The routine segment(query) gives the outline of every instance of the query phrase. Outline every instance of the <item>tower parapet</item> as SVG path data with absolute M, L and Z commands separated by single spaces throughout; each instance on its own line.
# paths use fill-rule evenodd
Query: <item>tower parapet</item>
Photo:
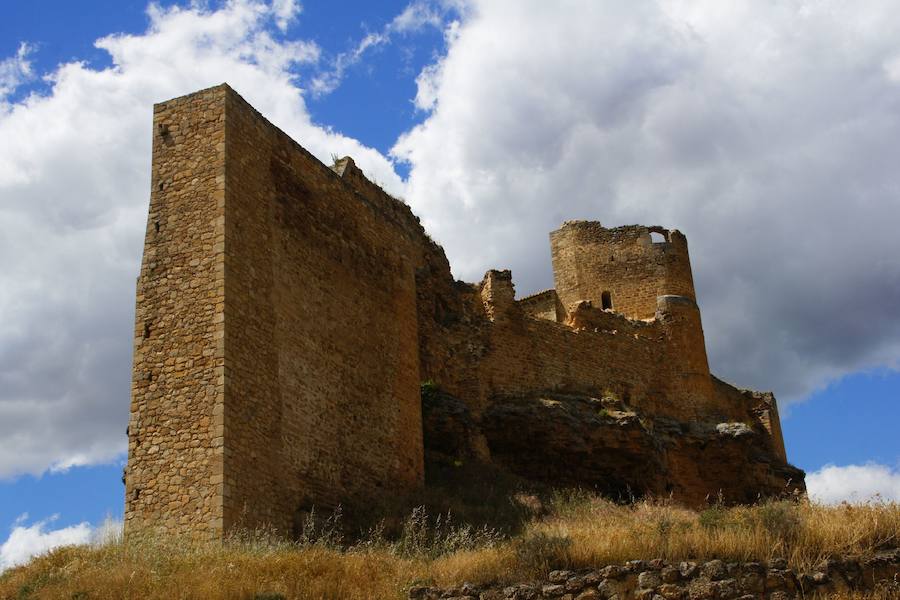
M 610 309 L 633 319 L 651 319 L 656 315 L 658 297 L 667 295 L 682 296 L 696 301 L 686 237 L 677 230 L 669 230 L 662 227 L 633 225 L 606 229 L 597 221 L 568 221 L 550 235 L 552 258 L 556 291 L 563 306 L 568 310 L 581 300 L 589 300 L 596 307 Z

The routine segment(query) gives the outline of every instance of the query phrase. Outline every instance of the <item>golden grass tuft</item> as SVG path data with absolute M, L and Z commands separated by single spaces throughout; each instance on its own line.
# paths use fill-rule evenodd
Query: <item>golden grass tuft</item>
M 435 521 L 413 514 L 400 539 L 387 541 L 378 536 L 341 548 L 331 540 L 313 539 L 301 544 L 284 542 L 264 532 L 236 537 L 225 544 L 201 544 L 175 540 L 118 540 L 101 545 L 60 548 L 0 575 L 0 598 L 64 600 L 146 599 L 249 600 L 404 598 L 406 589 L 419 582 L 446 586 L 461 583 L 515 582 L 545 576 L 548 569 L 563 567 L 594 567 L 637 559 L 700 560 L 716 558 L 732 561 L 763 561 L 777 557 L 787 559 L 791 566 L 804 572 L 825 558 L 867 554 L 900 545 L 900 505 L 892 503 L 828 506 L 809 503 L 773 502 L 750 507 L 712 507 L 699 513 L 665 502 L 643 502 L 623 506 L 584 494 L 574 494 L 551 501 L 543 516 L 531 519 L 515 536 L 499 539 L 495 532 L 443 525 L 443 531 L 434 533 Z M 878 595 L 847 595 L 845 600 L 878 599 Z
M 663 558 L 671 561 L 714 558 L 730 561 L 766 561 L 773 558 L 786 558 L 792 567 L 802 571 L 809 570 L 825 558 L 868 553 L 897 546 L 900 533 L 900 505 L 889 503 L 831 506 L 785 501 L 733 508 L 714 507 L 698 512 L 665 503 L 641 502 L 628 507 L 595 500 L 577 504 L 570 510 L 532 526 L 532 530 L 571 540 L 569 558 L 571 566 L 584 567 L 592 565 L 619 563 L 635 558 Z

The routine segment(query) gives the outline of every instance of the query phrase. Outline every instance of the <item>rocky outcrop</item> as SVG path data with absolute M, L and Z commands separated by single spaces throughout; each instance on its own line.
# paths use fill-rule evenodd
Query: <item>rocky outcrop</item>
M 558 570 L 550 572 L 545 580 L 512 585 L 477 586 L 470 584 L 445 589 L 423 586 L 414 587 L 408 592 L 411 600 L 426 600 L 453 598 L 457 600 L 788 600 L 799 598 L 826 598 L 832 594 L 854 590 L 875 592 L 874 598 L 900 598 L 900 549 L 869 557 L 822 561 L 812 572 L 798 572 L 788 568 L 784 559 L 776 559 L 767 563 L 728 563 L 718 560 L 703 562 L 688 561 L 673 563 L 660 559 L 630 561 L 623 565 L 611 565 L 596 569 L 579 571 Z
M 426 463 L 451 463 L 469 458 L 472 454 L 472 440 L 476 432 L 476 428 L 470 410 L 464 402 L 445 392 L 431 382 L 422 385 L 422 413 Z
M 663 475 L 665 471 L 663 446 L 634 411 L 624 410 L 600 399 L 554 394 L 495 401 L 484 413 L 481 425 L 494 461 L 523 477 L 564 486 L 588 486 L 617 499 L 664 493 Z
M 670 418 L 642 415 L 618 399 L 554 393 L 494 399 L 476 423 L 464 404 L 445 393 L 432 390 L 423 401 L 426 453 L 430 459 L 454 457 L 464 458 L 470 455 L 471 440 L 480 436 L 486 440 L 492 462 L 521 477 L 558 486 L 586 487 L 618 500 L 673 496 L 690 505 L 702 505 L 711 502 L 744 503 L 802 492 L 803 472 L 780 461 L 757 422 L 680 422 Z

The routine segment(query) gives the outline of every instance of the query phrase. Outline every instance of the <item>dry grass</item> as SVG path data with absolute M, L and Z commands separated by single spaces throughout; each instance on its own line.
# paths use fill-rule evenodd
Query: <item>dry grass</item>
M 828 600 L 897 600 L 897 596 L 895 591 L 887 589 L 869 592 L 841 592 L 831 595 Z
M 569 505 L 556 516 L 533 525 L 531 531 L 571 541 L 568 553 L 570 564 L 576 566 L 625 562 L 635 557 L 659 557 L 674 561 L 713 557 L 731 561 L 763 561 L 777 557 L 786 559 L 793 568 L 808 570 L 825 558 L 851 554 L 865 554 L 876 550 L 897 547 L 900 533 L 900 506 L 892 503 L 879 503 L 830 507 L 809 503 L 773 502 L 751 507 L 713 507 L 699 513 L 666 503 L 639 503 L 627 508 L 604 502 L 588 501 Z
M 460 582 L 509 582 L 543 576 L 549 568 L 598 566 L 637 558 L 761 560 L 783 557 L 794 567 L 805 571 L 824 558 L 866 553 L 897 546 L 900 533 L 900 505 L 890 503 L 829 507 L 806 503 L 775 502 L 752 507 L 712 508 L 698 513 L 663 502 L 642 502 L 627 507 L 577 493 L 545 504 L 541 517 L 530 519 L 518 533 L 501 540 L 495 531 L 436 523 L 419 513 L 410 517 L 399 538 L 387 542 L 377 530 L 355 545 L 339 547 L 340 538 L 330 533 L 310 537 L 302 544 L 290 544 L 265 534 L 241 536 L 224 545 L 203 545 L 174 541 L 149 540 L 59 549 L 0 576 L 0 599 L 46 598 L 51 600 L 152 599 L 238 599 L 242 600 L 404 598 L 407 587 L 420 581 L 449 586 Z M 845 600 L 876 599 L 877 595 L 849 596 Z

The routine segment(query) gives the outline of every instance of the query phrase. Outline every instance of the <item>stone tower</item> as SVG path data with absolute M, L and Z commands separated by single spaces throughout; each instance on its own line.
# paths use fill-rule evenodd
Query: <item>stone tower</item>
M 681 232 L 660 227 L 639 225 L 605 228 L 597 221 L 569 221 L 550 234 L 552 262 L 557 295 L 562 306 L 569 312 L 578 302 L 589 301 L 595 307 L 613 311 L 630 319 L 643 320 L 657 319 L 664 324 L 667 337 L 673 350 L 670 361 L 677 361 L 677 379 L 672 382 L 676 390 L 681 389 L 687 399 L 712 397 L 710 374 L 700 314 L 696 299 L 686 237 Z
M 372 193 L 351 160 L 342 162 L 340 173 L 328 168 L 263 118 L 226 84 L 155 105 L 151 199 L 137 293 L 125 516 L 126 533 L 148 529 L 219 539 L 232 528 L 268 525 L 287 533 L 313 504 L 325 508 L 386 489 L 401 490 L 420 486 L 423 476 L 415 270 L 421 260 L 421 226 L 406 206 L 382 193 Z
M 650 319 L 655 317 L 658 296 L 680 296 L 696 301 L 686 237 L 677 230 L 668 230 L 661 227 L 632 226 L 605 228 L 598 222 L 586 221 L 568 221 L 559 229 L 550 234 L 552 260 L 557 294 L 563 305 L 568 308 L 578 301 L 589 300 L 595 307 L 611 309 L 631 319 Z

